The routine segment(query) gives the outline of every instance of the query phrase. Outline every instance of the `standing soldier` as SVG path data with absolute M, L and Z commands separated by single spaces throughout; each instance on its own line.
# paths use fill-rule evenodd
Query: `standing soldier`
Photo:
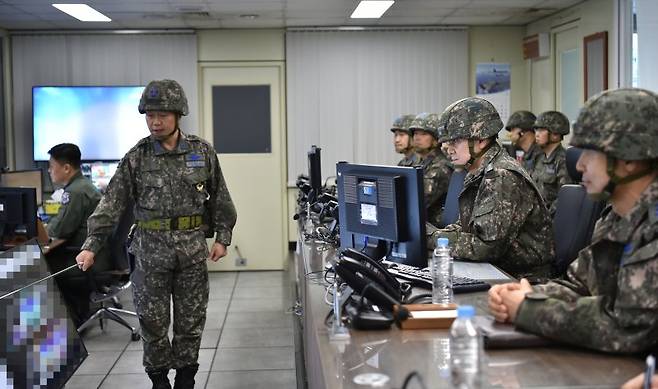
M 416 150 L 418 158 L 416 166 L 421 166 L 424 171 L 424 188 L 425 204 L 427 211 L 427 222 L 436 225 L 439 223 L 449 184 L 453 169 L 450 162 L 441 150 L 441 146 L 438 142 L 438 134 L 437 130 L 438 114 L 422 113 L 415 117 L 409 128 L 413 136 L 414 146 Z
M 560 112 L 554 111 L 548 111 L 540 114 L 534 124 L 536 141 L 537 145 L 541 148 L 543 152 L 538 159 L 534 170 L 532 174 L 532 177 L 540 191 L 547 207 L 549 208 L 550 215 L 554 215 L 556 209 L 557 197 L 560 186 L 571 183 L 566 164 L 566 150 L 562 147 L 561 142 L 564 136 L 570 133 L 570 127 L 569 122 L 566 116 Z
M 596 225 L 590 245 L 579 252 L 578 257 L 571 265 L 564 280 L 552 281 L 546 284 L 531 286 L 526 282 L 495 285 L 489 292 L 488 306 L 497 321 L 513 323 L 521 330 L 541 335 L 566 344 L 612 353 L 645 353 L 658 347 L 658 234 L 658 94 L 642 89 L 617 89 L 599 94 L 591 98 L 581 110 L 575 124 L 571 145 L 585 149 L 577 162 L 577 168 L 583 175 L 583 183 L 589 195 L 596 198 L 609 197 L 610 204 Z
M 398 162 L 397 166 L 408 166 L 406 167 L 414 166 L 417 161 L 412 142 L 412 135 L 409 126 L 415 117 L 415 115 L 401 115 L 394 121 L 390 129 L 390 131 L 394 133 L 394 137 L 393 141 L 396 152 L 404 155 L 403 159 Z
M 448 238 L 455 257 L 476 261 L 485 261 L 496 265 L 515 277 L 526 276 L 536 278 L 550 277 L 554 258 L 553 235 L 548 213 L 531 178 L 521 166 L 505 152 L 496 139 L 498 133 L 503 126 L 498 113 L 491 103 L 483 99 L 472 97 L 456 101 L 444 111 L 439 120 L 439 140 L 444 144 L 455 167 L 465 167 L 468 172 L 464 181 L 464 186 L 459 198 L 459 222 L 438 230 L 428 229 L 429 240 L 428 247 L 434 248 L 438 237 Z
M 522 152 L 523 156 L 517 156 L 517 159 L 531 176 L 537 160 L 541 154 L 541 149 L 535 143 L 535 139 L 534 124 L 537 117 L 531 112 L 522 110 L 515 112 L 511 115 L 505 128 L 509 133 L 510 140 L 515 148 L 517 153 Z
M 170 368 L 177 370 L 174 389 L 194 388 L 194 377 L 198 369 L 198 353 L 206 316 L 209 288 L 206 259 L 216 261 L 226 255 L 226 247 L 231 243 L 232 231 L 236 221 L 236 212 L 224 180 L 214 147 L 201 138 L 183 133 L 179 127 L 180 117 L 188 114 L 188 104 L 182 87 L 174 80 L 151 81 L 144 90 L 139 105 L 139 112 L 146 115 L 146 121 L 151 135 L 139 141 L 122 159 L 100 203 L 88 221 L 89 235 L 76 259 L 85 271 L 93 264 L 95 255 L 129 203 L 133 201 L 137 230 L 129 250 L 135 255 L 135 268 L 131 275 L 134 301 L 142 332 L 144 353 L 143 363 L 155 389 L 171 388 L 167 375 Z M 172 342 L 167 338 L 170 321 L 170 299 L 173 300 L 174 321 Z M 207 231 L 215 234 L 215 241 L 209 253 L 205 237 Z M 202 229 L 202 217 L 205 212 L 210 221 L 210 231 Z

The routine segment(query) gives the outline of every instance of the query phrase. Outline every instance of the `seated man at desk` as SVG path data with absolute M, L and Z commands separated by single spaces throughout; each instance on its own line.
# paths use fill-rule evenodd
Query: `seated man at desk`
M 580 252 L 577 259 L 571 265 L 564 280 L 558 280 L 532 287 L 526 282 L 496 285 L 489 291 L 488 305 L 497 321 L 514 323 L 517 328 L 562 342 L 605 352 L 622 353 L 646 352 L 658 346 L 658 102 L 658 94 L 643 89 L 620 89 L 604 92 L 590 99 L 581 110 L 575 125 L 571 145 L 585 149 L 577 163 L 577 169 L 583 173 L 583 183 L 590 197 L 609 196 L 610 204 L 604 211 L 594 230 L 591 244 Z
M 538 191 L 527 172 L 503 150 L 496 138 L 503 125 L 498 113 L 491 103 L 483 99 L 471 97 L 455 102 L 444 111 L 439 120 L 439 141 L 445 145 L 449 157 L 456 168 L 463 167 L 467 169 L 463 190 L 459 196 L 459 222 L 438 230 L 428 225 L 428 247 L 433 250 L 438 237 L 449 238 L 453 256 L 464 259 L 490 262 L 515 277 L 526 277 L 541 278 L 550 276 L 554 258 L 553 235 L 548 212 Z
M 60 252 L 55 249 L 59 246 L 68 246 L 81 247 L 87 237 L 87 220 L 100 200 L 101 195 L 89 180 L 83 176 L 80 170 L 81 158 L 81 153 L 77 145 L 66 143 L 53 146 L 48 152 L 50 156 L 48 173 L 54 185 L 61 186 L 64 190 L 58 214 L 51 219 L 45 228 L 49 238 L 49 243 L 44 249 L 51 272 L 54 273 L 76 263 L 74 252 Z M 89 314 L 89 294 L 91 290 L 85 274 L 80 270 L 76 268 L 67 271 L 56 277 L 58 285 L 71 311 L 72 317 L 76 325 L 82 324 Z M 97 271 L 107 270 L 108 261 L 105 254 L 100 267 L 93 267 Z

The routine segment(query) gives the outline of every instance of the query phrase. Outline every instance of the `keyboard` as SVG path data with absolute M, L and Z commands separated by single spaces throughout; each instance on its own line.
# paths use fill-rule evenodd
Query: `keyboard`
M 397 277 L 411 282 L 414 286 L 430 289 L 432 289 L 432 278 L 429 268 L 418 268 L 413 266 L 397 263 L 387 261 L 384 265 L 388 267 L 388 272 Z M 452 279 L 453 283 L 453 293 L 466 293 L 484 291 L 488 290 L 491 287 L 488 283 L 478 280 L 466 277 L 458 276 L 453 275 Z

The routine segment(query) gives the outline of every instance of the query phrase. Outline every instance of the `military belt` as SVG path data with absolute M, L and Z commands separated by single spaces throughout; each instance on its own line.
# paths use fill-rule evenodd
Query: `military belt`
M 197 228 L 201 226 L 203 221 L 201 215 L 195 215 L 191 216 L 181 216 L 173 218 L 154 219 L 145 221 L 138 221 L 137 223 L 138 227 L 148 230 L 160 231 L 181 230 L 188 230 Z

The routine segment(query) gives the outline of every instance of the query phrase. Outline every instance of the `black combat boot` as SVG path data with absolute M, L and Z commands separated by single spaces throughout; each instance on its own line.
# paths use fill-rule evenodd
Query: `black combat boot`
M 193 389 L 195 384 L 194 377 L 198 370 L 199 366 L 198 364 L 192 364 L 181 368 L 176 369 L 176 374 L 175 378 L 174 389 Z
M 149 378 L 150 378 L 153 384 L 152 389 L 171 389 L 171 385 L 168 378 L 168 369 L 160 369 L 148 373 Z

